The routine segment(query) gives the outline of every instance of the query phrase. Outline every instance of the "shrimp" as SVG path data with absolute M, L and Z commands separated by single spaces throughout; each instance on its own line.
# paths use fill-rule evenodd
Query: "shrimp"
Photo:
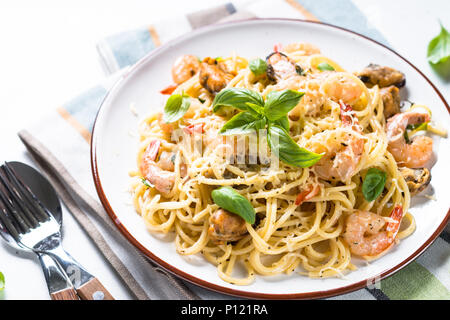
M 176 84 L 180 84 L 186 81 L 196 74 L 200 67 L 200 62 L 197 56 L 191 55 L 184 55 L 177 58 L 172 67 L 172 76 L 173 80 Z
M 314 167 L 315 172 L 323 179 L 327 180 L 334 179 L 338 179 L 342 181 L 348 181 L 356 172 L 357 166 L 363 153 L 364 147 L 364 141 L 362 138 L 350 133 L 346 133 L 345 137 L 340 142 L 340 144 L 330 150 L 324 155 Z M 356 133 L 360 133 L 361 129 L 357 123 L 357 119 L 353 116 L 351 107 L 341 102 L 341 115 L 342 125 L 345 127 L 349 127 Z
M 161 142 L 158 140 L 153 140 L 144 152 L 140 166 L 140 170 L 145 179 L 151 183 L 155 188 L 163 194 L 169 193 L 172 189 L 174 184 L 175 178 L 175 174 L 176 173 L 172 172 L 174 168 L 173 163 L 169 164 L 173 159 L 174 154 L 170 154 L 166 152 L 162 153 L 159 161 L 155 162 L 159 152 Z
M 430 121 L 430 117 L 428 114 L 419 112 L 403 112 L 395 115 L 388 120 L 386 125 L 386 129 L 388 141 L 388 151 L 392 154 L 396 161 L 409 168 L 420 168 L 424 167 L 431 157 L 433 152 L 433 141 L 430 137 L 424 136 L 418 136 L 412 139 L 411 143 L 407 143 L 405 136 L 405 132 L 407 125 L 425 123 Z
M 330 80 L 325 82 L 321 89 L 327 95 L 331 97 L 334 101 L 338 102 L 342 100 L 346 104 L 352 104 L 360 98 L 363 93 L 363 88 L 356 81 L 342 73 L 333 73 Z
M 234 76 L 226 69 L 224 64 L 218 64 L 217 60 L 212 58 L 205 58 L 200 66 L 199 81 L 201 85 L 211 93 L 215 93 L 221 91 L 228 83 Z
M 222 241 L 235 241 L 239 240 L 244 237 L 247 232 L 246 224 L 244 219 L 237 215 L 233 213 L 227 211 L 223 209 L 219 209 L 209 218 L 210 226 L 208 232 L 212 241 L 216 243 L 222 243 Z
M 401 206 L 397 204 L 392 211 L 388 223 L 385 218 L 372 212 L 357 210 L 348 217 L 346 224 L 346 230 L 344 235 L 344 239 L 349 246 L 352 253 L 359 256 L 376 256 L 382 253 L 390 247 L 394 242 L 400 227 L 401 220 L 403 215 L 403 210 Z M 385 231 L 380 230 L 386 225 Z

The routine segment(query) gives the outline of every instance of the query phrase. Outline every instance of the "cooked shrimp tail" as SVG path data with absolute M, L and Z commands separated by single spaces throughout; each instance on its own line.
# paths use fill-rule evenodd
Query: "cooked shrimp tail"
M 398 205 L 396 206 L 395 206 L 391 213 L 390 217 L 391 221 L 387 223 L 386 231 L 387 231 L 389 237 L 393 239 L 395 238 L 399 230 L 402 217 L 403 217 L 403 211 L 402 206 Z

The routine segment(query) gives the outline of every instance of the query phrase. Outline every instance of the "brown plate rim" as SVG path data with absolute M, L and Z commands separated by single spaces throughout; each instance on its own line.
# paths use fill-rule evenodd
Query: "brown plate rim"
M 138 242 L 119 220 L 111 206 L 103 190 L 99 175 L 99 169 L 97 164 L 96 137 L 95 131 L 98 115 L 101 109 L 106 103 L 111 92 L 115 90 L 124 79 L 125 79 L 160 50 L 168 46 L 173 42 L 183 39 L 188 34 L 185 34 L 155 49 L 142 58 L 125 73 L 107 93 L 99 109 L 94 123 L 91 140 L 91 168 L 95 186 L 101 202 L 109 216 L 115 225 L 130 243 L 131 243 L 147 257 L 165 269 L 187 281 L 200 286 L 221 293 L 241 297 L 255 299 L 305 299 L 326 298 L 351 292 L 365 287 L 372 278 L 365 279 L 356 283 L 330 290 L 287 294 L 274 294 L 244 291 L 221 286 L 193 276 L 169 264 L 161 259 Z M 427 81 L 443 102 L 450 115 L 450 107 L 441 93 L 431 81 L 414 65 L 405 58 L 387 46 L 366 36 L 345 28 L 322 22 L 299 19 L 277 18 L 252 18 L 206 26 L 189 33 L 189 35 L 202 31 L 213 30 L 224 25 L 236 24 L 244 22 L 259 21 L 282 21 L 306 23 L 325 25 L 331 28 L 344 31 L 368 40 L 390 51 L 407 63 L 414 69 Z M 389 269 L 381 273 L 375 278 L 380 280 L 392 275 L 407 265 L 422 254 L 435 240 L 444 229 L 450 218 L 450 207 L 446 216 L 439 226 L 431 236 L 421 247 L 400 263 Z

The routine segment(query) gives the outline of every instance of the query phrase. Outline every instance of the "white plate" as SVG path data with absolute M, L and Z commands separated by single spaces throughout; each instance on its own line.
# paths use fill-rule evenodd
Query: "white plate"
M 229 56 L 234 52 L 248 58 L 263 57 L 270 53 L 275 43 L 310 42 L 321 48 L 322 53 L 336 61 L 347 70 L 358 70 L 372 62 L 393 67 L 405 73 L 407 81 L 405 91 L 409 100 L 430 106 L 433 112 L 433 119 L 437 120 L 446 128 L 450 127 L 448 104 L 424 75 L 411 64 L 394 52 L 375 42 L 352 32 L 328 25 L 297 20 L 266 19 L 244 21 L 207 27 L 181 37 L 157 49 L 141 60 L 118 82 L 105 99 L 96 119 L 91 148 L 93 174 L 100 199 L 116 225 L 138 249 L 162 266 L 189 281 L 220 292 L 255 298 L 303 298 L 324 297 L 347 292 L 364 287 L 373 279 L 384 278 L 408 264 L 428 247 L 444 228 L 449 217 L 450 198 L 448 194 L 448 164 L 450 160 L 450 139 L 435 139 L 434 152 L 440 156 L 432 171 L 432 184 L 437 200 L 416 201 L 411 211 L 417 222 L 417 230 L 385 256 L 348 274 L 345 278 L 311 279 L 296 274 L 271 277 L 258 276 L 253 284 L 246 286 L 235 286 L 220 280 L 215 267 L 200 257 L 184 257 L 177 254 L 173 243 L 151 234 L 147 231 L 143 222 L 130 203 L 130 195 L 126 192 L 130 179 L 127 171 L 135 168 L 138 139 L 134 134 L 139 122 L 144 116 L 161 110 L 167 97 L 160 94 L 160 90 L 172 82 L 170 72 L 173 61 L 181 54 L 192 54 L 202 57 Z M 140 117 L 134 116 L 129 107 L 133 103 Z

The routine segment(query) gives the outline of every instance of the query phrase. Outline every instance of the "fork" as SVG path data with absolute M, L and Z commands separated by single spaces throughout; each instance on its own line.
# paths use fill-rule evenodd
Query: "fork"
M 56 300 L 79 300 L 76 292 L 70 280 L 65 273 L 61 270 L 59 266 L 52 258 L 45 254 L 37 253 L 47 284 L 51 299 Z M 0 212 L 4 213 L 0 215 L 0 234 L 8 244 L 15 248 L 29 251 L 28 249 L 24 248 L 17 243 L 13 235 L 17 235 L 17 230 L 9 221 L 4 219 L 3 217 L 6 213 L 6 209 L 2 200 L 0 198 Z
M 79 297 L 84 300 L 115 300 L 112 296 L 104 287 L 96 277 L 91 274 L 70 256 L 63 248 L 61 244 L 61 234 L 60 225 L 49 211 L 20 179 L 15 173 L 14 170 L 6 163 L 0 167 L 0 199 L 6 210 L 0 210 L 0 214 L 5 224 L 6 228 L 20 246 L 42 255 L 46 254 L 53 258 L 62 268 L 66 274 L 71 274 L 73 279 L 73 284 Z

